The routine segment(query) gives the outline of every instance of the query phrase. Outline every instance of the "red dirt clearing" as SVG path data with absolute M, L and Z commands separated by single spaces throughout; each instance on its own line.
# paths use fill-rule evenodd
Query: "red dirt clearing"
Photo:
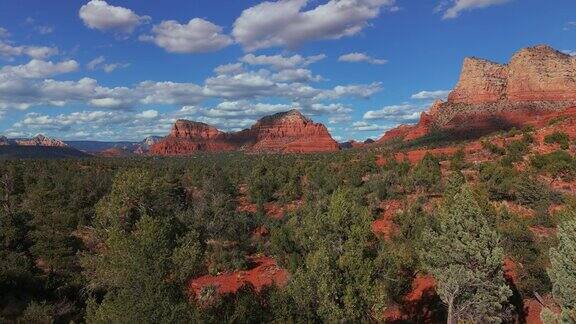
M 226 273 L 215 276 L 207 275 L 191 280 L 188 285 L 190 293 L 198 295 L 204 287 L 211 286 L 215 286 L 219 294 L 234 293 L 247 283 L 251 283 L 258 292 L 264 287 L 274 284 L 278 286 L 283 286 L 287 283 L 289 275 L 287 271 L 279 267 L 274 259 L 270 257 L 263 256 L 261 257 L 255 257 L 250 260 L 255 266 L 249 270 Z
M 383 210 L 381 219 L 375 220 L 372 224 L 372 229 L 373 233 L 377 235 L 382 235 L 383 239 L 389 240 L 391 237 L 395 229 L 395 224 L 392 222 L 396 214 L 402 207 L 402 202 L 398 200 L 388 200 L 390 201 L 385 201 L 380 204 L 380 208 Z

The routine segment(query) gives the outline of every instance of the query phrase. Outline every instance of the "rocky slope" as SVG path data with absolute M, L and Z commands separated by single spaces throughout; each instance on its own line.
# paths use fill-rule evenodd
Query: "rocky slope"
M 305 117 L 297 110 L 291 110 L 262 118 L 249 129 L 238 132 L 225 133 L 207 124 L 183 120 L 178 120 L 173 127 L 169 136 L 150 147 L 150 155 L 185 155 L 199 151 L 215 152 L 240 150 L 254 152 L 302 153 L 335 151 L 339 149 L 337 142 L 333 140 L 324 125 L 316 123 Z
M 450 132 L 458 136 L 475 137 L 497 130 L 523 126 L 527 120 L 539 115 L 564 109 L 576 105 L 576 58 L 558 51 L 546 45 L 541 45 L 523 49 L 516 53 L 507 64 L 500 64 L 477 58 L 465 58 L 459 80 L 454 90 L 450 93 L 446 102 L 436 102 L 428 112 L 423 113 L 419 123 L 411 126 L 403 125 L 386 133 L 378 142 L 382 142 L 395 138 L 401 137 L 407 140 L 421 137 L 435 130 Z

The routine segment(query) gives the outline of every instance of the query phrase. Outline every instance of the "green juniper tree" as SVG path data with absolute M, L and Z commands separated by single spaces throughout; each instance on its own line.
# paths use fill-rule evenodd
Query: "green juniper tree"
M 448 315 L 447 322 L 451 324 L 462 320 L 474 322 L 500 322 L 502 315 L 502 305 L 513 294 L 503 278 L 503 250 L 500 246 L 500 240 L 498 234 L 489 224 L 484 213 L 478 204 L 471 190 L 465 184 L 458 193 L 440 211 L 440 223 L 437 229 L 425 231 L 423 239 L 427 244 L 422 248 L 421 257 L 426 268 L 435 278 L 437 282 L 437 291 L 441 299 L 448 306 Z
M 548 271 L 549 276 L 553 284 L 553 296 L 560 305 L 562 310 L 559 322 L 564 323 L 572 323 L 576 322 L 576 212 L 572 211 L 568 213 L 569 217 L 559 225 L 557 235 L 559 242 L 558 247 L 550 249 L 550 261 L 551 265 Z M 543 315 L 551 316 L 550 312 L 543 312 Z

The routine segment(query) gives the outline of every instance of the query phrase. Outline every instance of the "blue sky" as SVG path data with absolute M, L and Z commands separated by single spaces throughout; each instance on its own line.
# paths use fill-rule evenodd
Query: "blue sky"
M 147 1 L 109 0 L 75 1 L 5 0 L 0 2 L 0 133 L 11 137 L 28 136 L 40 133 L 64 139 L 139 140 L 148 135 L 165 135 L 176 118 L 183 118 L 207 122 L 227 131 L 246 128 L 263 115 L 296 108 L 316 121 L 325 123 L 337 140 L 375 138 L 399 123 L 413 123 L 435 98 L 443 98 L 456 83 L 463 57 L 476 56 L 504 63 L 520 48 L 545 43 L 564 51 L 576 50 L 576 0 L 325 0 L 241 1 L 219 0 L 177 0 Z

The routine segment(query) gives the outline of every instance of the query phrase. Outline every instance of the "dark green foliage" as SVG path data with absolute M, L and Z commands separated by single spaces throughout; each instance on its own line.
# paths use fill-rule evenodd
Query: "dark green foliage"
M 570 140 L 569 135 L 563 132 L 556 131 L 551 134 L 547 135 L 544 139 L 545 143 L 551 144 L 555 143 L 560 145 L 561 148 L 565 150 L 569 148 Z
M 502 318 L 502 304 L 506 302 L 512 293 L 504 281 L 502 264 L 504 255 L 498 233 L 490 227 L 486 216 L 478 205 L 470 189 L 464 186 L 454 199 L 453 203 L 445 205 L 440 215 L 440 223 L 438 227 L 425 233 L 424 238 L 426 244 L 421 250 L 421 257 L 426 268 L 435 278 L 437 282 L 437 290 L 440 297 L 448 306 L 448 321 L 452 323 L 457 321 L 500 322 Z
M 494 154 L 499 155 L 504 155 L 506 152 L 507 151 L 503 148 L 499 146 L 488 141 L 482 141 L 481 143 L 484 149 L 485 149 Z
M 503 209 L 499 214 L 497 224 L 497 228 L 502 240 L 502 245 L 506 255 L 510 257 L 516 266 L 515 270 L 517 283 L 516 287 L 523 298 L 531 298 L 535 291 L 542 295 L 551 290 L 551 285 L 546 273 L 546 267 L 548 263 L 548 259 L 546 251 L 542 243 L 538 242 L 536 238 L 529 228 L 526 220 L 514 214 L 510 213 L 507 209 Z
M 572 180 L 576 175 L 576 160 L 566 151 L 559 150 L 554 152 L 542 155 L 536 155 L 531 158 L 531 164 L 536 170 L 541 171 L 555 178 L 559 178 L 567 180 Z
M 559 242 L 558 246 L 550 250 L 550 258 L 551 264 L 548 273 L 553 285 L 553 294 L 555 298 L 560 304 L 562 312 L 560 318 L 560 323 L 572 323 L 576 321 L 576 231 L 576 212 L 572 209 L 563 214 L 563 220 L 558 229 L 558 238 Z
M 435 156 L 427 152 L 424 158 L 412 169 L 410 181 L 412 186 L 417 189 L 423 189 L 426 191 L 432 192 L 436 191 L 440 189 L 441 181 L 441 171 L 439 161 Z

